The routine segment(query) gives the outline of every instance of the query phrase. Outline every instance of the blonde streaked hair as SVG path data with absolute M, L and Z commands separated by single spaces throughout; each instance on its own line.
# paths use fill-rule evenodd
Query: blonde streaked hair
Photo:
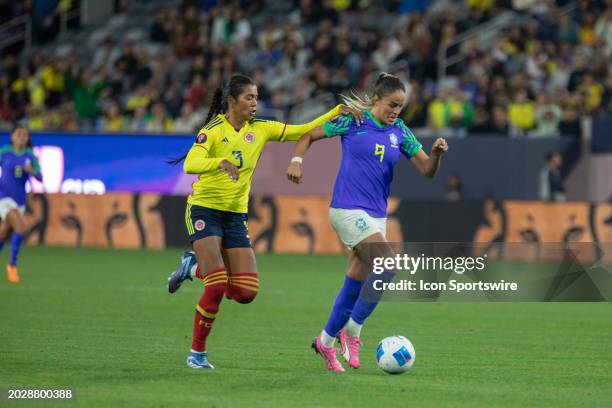
M 398 77 L 383 71 L 378 77 L 374 85 L 374 89 L 371 94 L 365 93 L 360 93 L 352 89 L 350 95 L 340 95 L 345 105 L 356 110 L 363 111 L 370 109 L 373 105 L 373 101 L 374 97 L 382 98 L 383 97 L 398 90 L 406 91 L 404 84 Z

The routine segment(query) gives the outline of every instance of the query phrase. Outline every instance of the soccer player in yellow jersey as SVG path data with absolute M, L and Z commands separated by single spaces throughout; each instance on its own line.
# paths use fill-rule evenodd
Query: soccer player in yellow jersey
M 297 141 L 301 135 L 338 115 L 351 113 L 360 117 L 356 110 L 340 105 L 309 123 L 302 125 L 291 125 L 255 118 L 257 103 L 257 87 L 249 77 L 234 74 L 223 87 L 217 89 L 204 127 L 199 132 L 195 142 L 187 154 L 174 162 L 185 160 L 184 169 L 186 173 L 199 175 L 187 200 L 185 221 L 194 252 L 186 251 L 181 261 L 181 266 L 169 277 L 168 286 L 170 293 L 174 293 L 184 280 L 196 276 L 204 281 L 205 290 L 196 307 L 191 351 L 186 362 L 188 367 L 213 369 L 206 355 L 206 342 L 224 295 L 240 303 L 249 303 L 257 296 L 259 283 L 256 261 L 248 234 L 247 225 L 248 200 L 252 175 L 265 144 L 270 141 Z

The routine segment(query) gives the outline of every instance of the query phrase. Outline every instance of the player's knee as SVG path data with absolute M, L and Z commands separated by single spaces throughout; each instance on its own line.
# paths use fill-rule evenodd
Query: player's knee
M 235 300 L 239 303 L 243 304 L 247 304 L 252 302 L 255 298 L 256 297 L 258 292 L 252 291 L 246 291 L 241 289 L 241 290 L 237 292 L 233 298 Z
M 258 275 L 254 273 L 243 273 L 230 276 L 228 287 L 228 296 L 240 304 L 247 304 L 252 302 L 258 294 L 259 288 L 259 284 Z
M 230 283 L 228 287 L 228 293 L 227 293 L 229 297 L 237 302 L 242 304 L 246 304 L 250 303 L 254 300 L 258 293 L 258 289 L 252 288 L 247 288 L 235 285 Z

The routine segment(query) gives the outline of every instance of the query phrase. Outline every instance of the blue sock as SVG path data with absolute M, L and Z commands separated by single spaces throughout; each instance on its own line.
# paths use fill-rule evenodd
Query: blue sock
M 3 247 L 5 242 L 4 240 L 0 240 L 0 251 L 1 251 Z
M 18 256 L 24 239 L 24 235 L 16 233 L 13 233 L 11 240 L 10 263 L 10 265 L 16 265 L 17 263 Z
M 362 284 L 363 282 L 355 280 L 347 276 L 346 275 L 344 284 L 337 296 L 331 313 L 327 323 L 324 328 L 326 333 L 335 338 L 339 332 L 344 326 L 350 317 L 354 306 L 361 290 Z
M 350 318 L 361 326 L 372 313 L 378 304 L 384 292 L 383 290 L 376 290 L 373 283 L 378 280 L 382 281 L 384 284 L 392 281 L 395 275 L 393 272 L 385 271 L 380 274 L 375 274 L 371 273 L 364 284 L 359 297 L 354 307 Z M 379 287 L 378 283 L 375 287 Z

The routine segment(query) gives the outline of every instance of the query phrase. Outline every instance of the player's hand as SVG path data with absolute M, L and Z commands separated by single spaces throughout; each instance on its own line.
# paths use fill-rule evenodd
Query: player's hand
M 302 181 L 303 176 L 301 166 L 301 164 L 296 162 L 291 162 L 287 170 L 287 176 L 288 180 L 296 184 L 300 184 Z
M 363 117 L 362 112 L 353 108 L 351 108 L 345 105 L 341 105 L 340 109 L 340 113 L 343 115 L 349 115 L 349 114 L 353 116 L 357 124 L 357 125 L 361 125 L 363 121 Z
M 29 159 L 25 161 L 24 167 L 23 167 L 25 171 L 29 174 L 34 175 L 35 173 L 35 171 L 31 164 L 31 162 Z
M 434 143 L 432 147 L 431 153 L 435 156 L 440 156 L 445 153 L 448 149 L 448 145 L 445 139 L 443 138 L 438 138 Z
M 219 167 L 221 171 L 227 173 L 233 182 L 237 181 L 239 177 L 239 171 L 237 166 L 236 166 L 228 160 L 224 159 L 220 164 Z

